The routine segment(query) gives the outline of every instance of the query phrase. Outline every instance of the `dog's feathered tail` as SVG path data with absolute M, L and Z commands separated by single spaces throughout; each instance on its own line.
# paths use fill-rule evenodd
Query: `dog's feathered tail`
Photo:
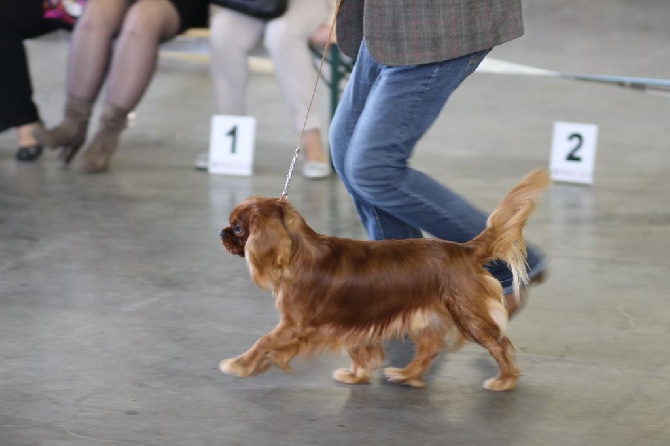
M 550 183 L 549 173 L 543 169 L 535 169 L 514 186 L 501 200 L 488 218 L 486 229 L 473 239 L 470 243 L 477 251 L 477 257 L 482 259 L 482 263 L 492 260 L 503 260 L 510 268 L 513 275 L 513 286 L 515 297 L 519 298 L 521 285 L 528 285 L 528 278 L 525 243 L 522 236 L 522 231 L 539 195 Z

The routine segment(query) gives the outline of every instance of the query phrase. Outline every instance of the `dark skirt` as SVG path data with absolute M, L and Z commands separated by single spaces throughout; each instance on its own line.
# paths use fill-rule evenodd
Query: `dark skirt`
M 180 25 L 180 33 L 190 28 L 199 28 L 208 26 L 209 8 L 209 0 L 170 0 L 174 5 L 178 11 L 181 20 Z

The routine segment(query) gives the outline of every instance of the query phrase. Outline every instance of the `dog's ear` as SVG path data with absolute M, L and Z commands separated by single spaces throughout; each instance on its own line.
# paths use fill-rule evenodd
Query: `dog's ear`
M 255 281 L 258 285 L 267 288 L 271 287 L 268 281 L 273 282 L 273 279 L 279 279 L 288 275 L 290 271 L 290 262 L 292 245 L 291 238 L 284 225 L 282 207 L 275 204 L 265 203 L 259 203 L 252 212 L 249 219 L 249 235 L 245 248 L 249 264 L 253 271 Z
M 287 207 L 287 203 L 282 200 L 277 202 L 275 210 L 278 222 L 281 224 L 281 240 L 279 240 L 277 246 L 276 261 L 277 267 L 281 269 L 286 274 L 288 275 L 290 263 L 293 243 L 290 231 L 288 230 L 285 219 Z
M 292 239 L 296 240 L 301 239 L 308 238 L 316 234 L 307 224 L 301 214 L 297 211 L 293 205 L 286 201 L 284 201 L 279 204 L 281 207 L 280 213 L 286 230 L 288 232 Z

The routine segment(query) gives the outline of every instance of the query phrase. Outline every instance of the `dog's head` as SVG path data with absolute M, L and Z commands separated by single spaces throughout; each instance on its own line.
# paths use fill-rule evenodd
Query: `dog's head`
M 281 199 L 252 196 L 239 203 L 231 212 L 228 226 L 219 231 L 223 246 L 232 254 L 246 257 L 254 283 L 265 288 L 270 288 L 268 281 L 272 282 L 280 276 L 285 277 L 289 271 L 293 240 L 296 234 L 311 231 L 293 206 Z
M 245 246 L 251 232 L 254 221 L 258 212 L 258 201 L 257 197 L 251 197 L 236 205 L 231 212 L 229 218 L 229 225 L 221 230 L 219 234 L 222 243 L 225 249 L 232 254 L 245 257 Z

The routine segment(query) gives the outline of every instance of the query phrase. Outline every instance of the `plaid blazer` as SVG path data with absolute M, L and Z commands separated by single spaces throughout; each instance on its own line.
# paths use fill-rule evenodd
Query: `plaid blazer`
M 387 65 L 406 65 L 428 63 L 451 59 L 495 46 L 523 35 L 523 28 L 521 0 L 342 0 L 337 19 L 337 42 L 345 54 L 354 58 L 364 37 L 370 54 L 377 62 Z

